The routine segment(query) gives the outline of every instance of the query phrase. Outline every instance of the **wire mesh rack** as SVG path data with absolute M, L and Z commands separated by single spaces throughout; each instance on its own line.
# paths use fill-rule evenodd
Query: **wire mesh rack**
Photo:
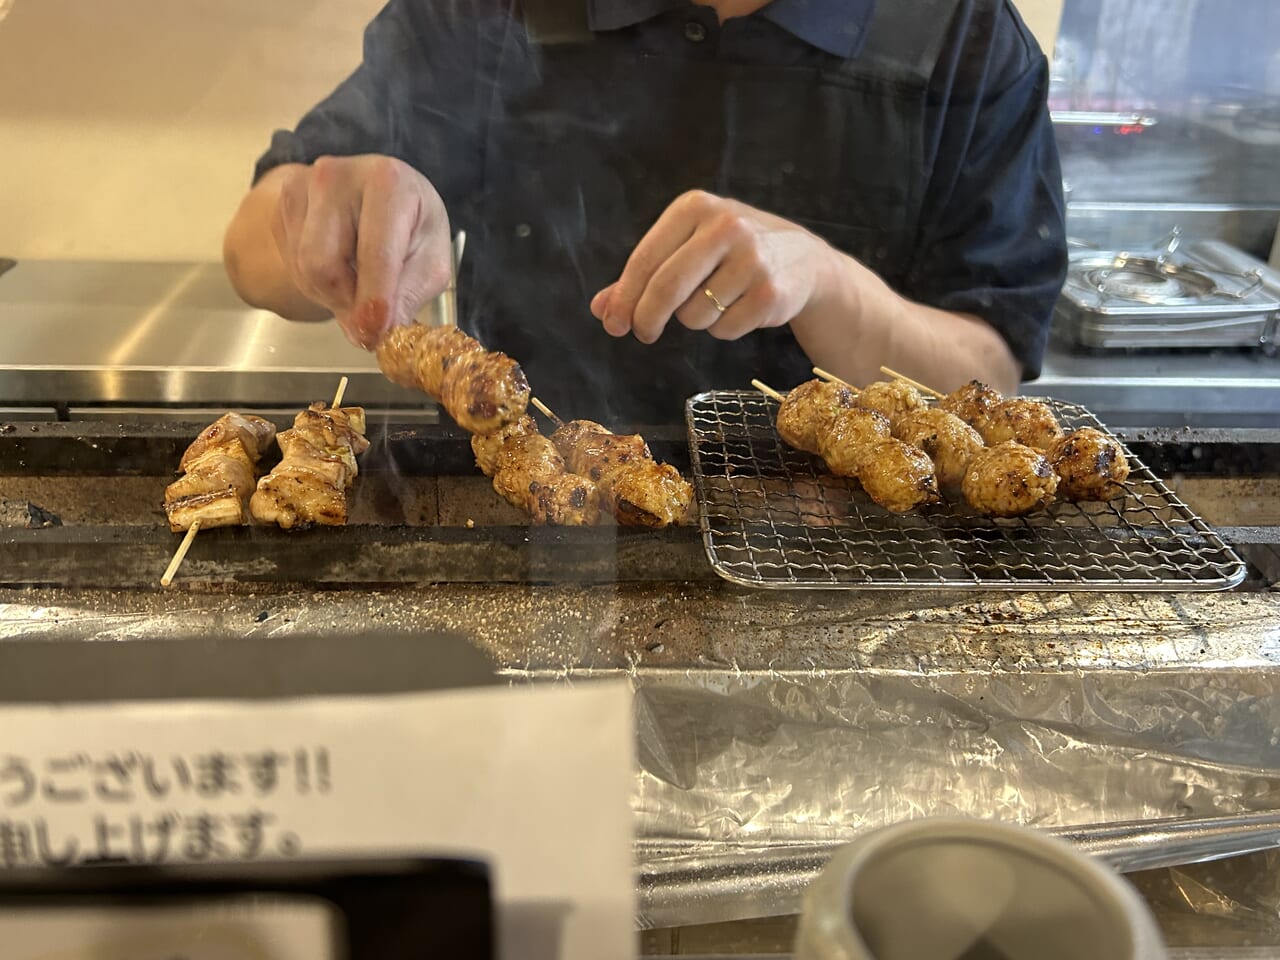
M 1126 448 L 1131 468 L 1125 497 L 1106 502 L 1058 503 L 1024 518 L 998 519 L 980 515 L 955 500 L 903 514 L 893 514 L 874 504 L 856 482 L 829 475 L 819 458 L 786 446 L 775 431 L 778 403 L 755 391 L 718 391 L 696 395 L 687 401 L 686 414 L 704 542 L 712 566 L 719 575 L 741 585 L 764 588 L 934 588 L 1115 591 L 1228 589 L 1244 579 L 1246 567 L 1230 547 Z M 1065 429 L 1103 425 L 1081 406 L 1046 399 Z

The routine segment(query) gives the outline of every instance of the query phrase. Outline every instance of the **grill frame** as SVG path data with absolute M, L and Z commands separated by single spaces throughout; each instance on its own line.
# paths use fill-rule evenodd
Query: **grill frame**
M 1075 504 L 1059 501 L 1044 511 L 1011 521 L 982 517 L 954 504 L 896 515 L 875 506 L 855 482 L 831 476 L 814 456 L 786 447 L 775 430 L 778 403 L 755 391 L 710 391 L 691 397 L 686 405 L 686 418 L 703 541 L 709 562 L 719 576 L 740 586 L 767 589 L 903 589 L 1125 591 L 1203 591 L 1231 589 L 1244 581 L 1248 568 L 1230 546 L 1122 444 L 1131 467 L 1127 496 L 1110 502 Z M 1043 398 L 1067 429 L 1089 426 L 1106 431 L 1098 419 L 1078 405 Z

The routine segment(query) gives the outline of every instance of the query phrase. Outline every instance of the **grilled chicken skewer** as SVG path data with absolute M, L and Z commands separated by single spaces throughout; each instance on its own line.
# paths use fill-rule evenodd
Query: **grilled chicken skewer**
M 640 435 L 616 435 L 600 424 L 584 419 L 561 424 L 550 438 L 572 473 L 593 480 L 599 487 L 602 505 L 621 525 L 660 528 L 681 522 L 688 514 L 692 498 L 692 487 L 673 465 L 655 462 L 645 440 Z
M 277 432 L 273 424 L 261 418 L 229 412 L 204 429 L 186 450 L 179 464 L 183 475 L 165 489 L 164 506 L 171 530 L 177 532 L 188 530 L 197 520 L 202 528 L 245 524 L 249 522 L 248 500 L 254 489 L 255 467 Z
M 528 513 L 535 523 L 569 526 L 588 526 L 598 522 L 601 510 L 600 488 L 591 480 L 568 471 L 564 460 L 552 441 L 535 431 L 505 437 L 493 461 L 493 488 L 510 503 Z
M 380 343 L 376 352 L 380 368 L 388 379 L 403 386 L 421 390 L 439 403 L 458 425 L 472 433 L 481 435 L 495 433 L 524 415 L 530 399 L 529 384 L 519 364 L 505 354 L 485 350 L 481 344 L 455 327 L 412 324 L 395 328 Z
M 925 452 L 891 437 L 890 418 L 881 412 L 862 405 L 861 400 L 866 391 L 860 391 L 852 404 L 852 389 L 833 377 L 803 383 L 785 397 L 756 380 L 752 385 L 781 401 L 777 424 L 780 436 L 793 446 L 820 454 L 833 475 L 857 478 L 874 502 L 892 512 L 902 512 L 939 500 L 934 464 Z M 812 430 L 800 422 L 806 414 L 814 423 Z
M 599 490 L 593 481 L 569 472 L 562 456 L 548 439 L 540 434 L 532 417 L 527 414 L 491 434 L 472 435 L 471 443 L 477 464 L 486 476 L 492 477 L 494 489 L 512 505 L 527 512 L 536 524 L 589 525 L 598 522 L 601 510 Z
M 282 432 L 277 438 L 283 457 L 281 463 L 259 481 L 249 503 L 252 518 L 263 523 L 275 523 L 286 529 L 313 525 L 341 525 L 347 522 L 347 492 L 358 472 L 356 457 L 367 449 L 364 409 L 357 407 L 330 408 L 321 400 L 297 415 L 292 429 Z

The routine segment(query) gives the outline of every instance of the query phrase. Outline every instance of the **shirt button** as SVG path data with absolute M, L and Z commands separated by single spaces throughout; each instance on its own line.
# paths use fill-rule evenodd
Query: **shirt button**
M 515 234 L 518 238 L 523 239 L 528 238 L 531 234 L 531 226 L 525 223 L 520 223 L 515 228 Z
M 685 24 L 684 31 L 684 35 L 689 41 L 697 43 L 706 39 L 706 29 L 702 24 L 696 21 L 690 21 Z

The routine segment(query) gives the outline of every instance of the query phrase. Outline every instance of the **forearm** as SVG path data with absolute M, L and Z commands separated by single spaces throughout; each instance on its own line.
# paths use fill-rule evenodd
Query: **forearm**
M 981 379 L 1005 394 L 1015 393 L 1020 379 L 1020 366 L 997 331 L 977 317 L 932 308 L 901 297 L 870 270 L 845 255 L 836 256 L 822 293 L 790 324 L 798 342 L 814 363 L 859 386 L 884 377 L 878 368 L 884 365 L 942 391 L 950 391 L 971 379 Z
M 277 214 L 281 184 L 287 173 L 301 165 L 287 164 L 275 168 L 265 174 L 243 199 L 224 236 L 223 253 L 224 265 L 231 283 L 241 297 L 251 305 L 272 311 L 292 320 L 316 321 L 326 319 L 331 315 L 329 311 L 311 301 L 298 290 L 286 269 L 273 235 L 272 223 Z

